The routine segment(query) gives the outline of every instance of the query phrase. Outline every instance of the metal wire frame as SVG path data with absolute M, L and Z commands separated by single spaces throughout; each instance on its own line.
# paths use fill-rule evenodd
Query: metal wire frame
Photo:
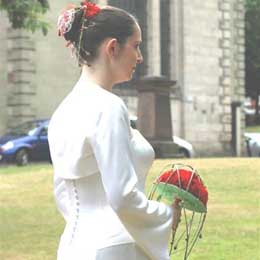
M 184 250 L 184 260 L 187 260 L 198 239 L 202 237 L 201 233 L 206 219 L 207 212 L 199 213 L 199 221 L 196 229 L 192 233 L 192 227 L 194 223 L 194 220 L 196 212 L 192 210 L 192 215 L 190 220 L 188 220 L 187 208 L 186 210 L 181 202 L 181 204 L 184 215 L 185 225 L 185 229 L 180 235 L 177 239 L 177 241 L 175 241 L 177 231 L 173 229 L 170 244 L 170 249 L 169 251 L 170 255 Z M 180 168 L 188 168 L 191 170 L 192 174 L 188 184 L 185 190 L 188 191 L 192 180 L 195 173 L 199 178 L 202 183 L 203 183 L 199 175 L 195 169 L 191 166 L 182 164 L 167 164 L 162 170 L 159 175 L 160 176 L 165 170 L 170 168 L 174 171 L 169 176 L 165 183 L 165 190 L 167 185 L 171 185 L 168 182 L 172 176 L 176 171 L 178 175 L 179 188 L 182 188 L 181 183 L 179 171 Z M 155 198 L 156 191 L 159 183 L 157 178 L 154 182 L 148 196 L 149 199 L 154 199 L 160 202 L 164 195 L 161 194 Z M 185 247 L 181 249 L 178 249 L 178 244 L 185 235 Z

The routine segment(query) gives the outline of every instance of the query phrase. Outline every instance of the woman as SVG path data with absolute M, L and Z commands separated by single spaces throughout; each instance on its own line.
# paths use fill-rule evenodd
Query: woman
M 66 221 L 66 226 L 60 241 L 58 252 L 58 260 L 149 260 L 164 260 L 169 259 L 167 245 L 171 228 L 176 228 L 181 210 L 175 202 L 172 207 L 155 201 L 149 201 L 144 194 L 144 183 L 145 177 L 154 159 L 154 153 L 152 148 L 139 132 L 130 128 L 128 113 L 125 105 L 122 100 L 111 92 L 114 84 L 130 80 L 137 66 L 143 59 L 139 47 L 141 43 L 141 30 L 135 18 L 123 10 L 111 7 L 100 8 L 94 4 L 83 2 L 80 7 L 71 6 L 61 14 L 58 24 L 59 28 L 59 35 L 64 37 L 75 49 L 82 68 L 82 75 L 71 92 L 64 100 L 53 115 L 49 127 L 49 141 L 54 170 L 55 197 L 59 208 Z

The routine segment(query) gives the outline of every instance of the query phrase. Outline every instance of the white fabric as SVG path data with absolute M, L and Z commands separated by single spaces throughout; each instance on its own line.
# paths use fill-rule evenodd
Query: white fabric
M 125 256 L 127 259 L 136 260 L 149 260 L 148 256 L 143 253 L 143 251 L 138 248 L 135 244 L 131 243 L 132 244 L 126 244 L 115 246 L 108 247 L 98 250 L 97 255 L 97 260 L 122 260 L 122 258 L 125 260 Z
M 98 249 L 94 259 L 97 260 L 145 260 L 149 260 L 149 258 L 137 245 L 133 243 L 128 243 L 130 244 L 124 244 Z M 81 252 L 81 250 L 71 250 L 69 253 L 68 250 L 60 250 L 58 253 L 58 259 L 65 260 L 69 260 L 73 259 L 82 260 L 90 259 L 88 254 L 88 258 L 86 258 L 86 255 L 77 255 L 77 252 Z
M 167 205 L 154 201 L 149 201 L 144 194 L 144 180 L 154 158 L 154 153 L 152 148 L 139 132 L 130 128 L 127 110 L 122 100 L 117 96 L 90 82 L 87 83 L 81 78 L 74 89 L 65 99 L 53 115 L 49 127 L 49 141 L 54 170 L 54 192 L 58 207 L 66 220 L 66 226 L 60 242 L 59 255 L 67 255 L 67 260 L 96 260 L 98 249 L 130 243 L 135 244 L 139 247 L 153 260 L 169 260 L 167 245 L 170 233 L 172 218 L 172 209 Z M 133 260 L 124 255 L 125 260 Z M 116 250 L 109 250 L 114 253 L 116 258 Z

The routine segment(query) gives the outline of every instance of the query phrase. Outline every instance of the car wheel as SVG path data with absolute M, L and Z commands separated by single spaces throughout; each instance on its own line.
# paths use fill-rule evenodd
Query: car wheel
M 189 158 L 191 157 L 190 154 L 186 149 L 182 148 L 180 150 L 179 148 L 179 153 L 180 157 Z
M 24 166 L 28 164 L 29 160 L 29 154 L 27 150 L 25 149 L 21 149 L 16 153 L 15 160 L 16 164 L 19 166 Z

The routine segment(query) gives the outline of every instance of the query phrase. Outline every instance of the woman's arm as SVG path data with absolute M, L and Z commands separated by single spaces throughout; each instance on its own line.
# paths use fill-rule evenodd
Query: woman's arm
M 59 211 L 62 215 L 66 222 L 67 221 L 69 214 L 69 210 L 68 212 L 69 206 L 69 197 L 66 188 L 64 179 L 61 178 L 55 175 L 54 176 L 54 197 Z
M 130 139 L 131 137 L 128 116 L 126 108 L 122 102 L 115 102 L 103 112 L 97 125 L 96 131 L 91 141 L 95 155 L 102 177 L 103 185 L 109 202 L 119 217 L 121 221 L 140 247 L 142 247 L 145 251 L 152 259 L 161 260 L 168 260 L 169 258 L 167 247 L 172 224 L 172 207 L 168 206 L 163 203 L 148 200 L 144 193 L 140 191 L 136 188 L 137 178 L 133 164 L 130 146 Z

